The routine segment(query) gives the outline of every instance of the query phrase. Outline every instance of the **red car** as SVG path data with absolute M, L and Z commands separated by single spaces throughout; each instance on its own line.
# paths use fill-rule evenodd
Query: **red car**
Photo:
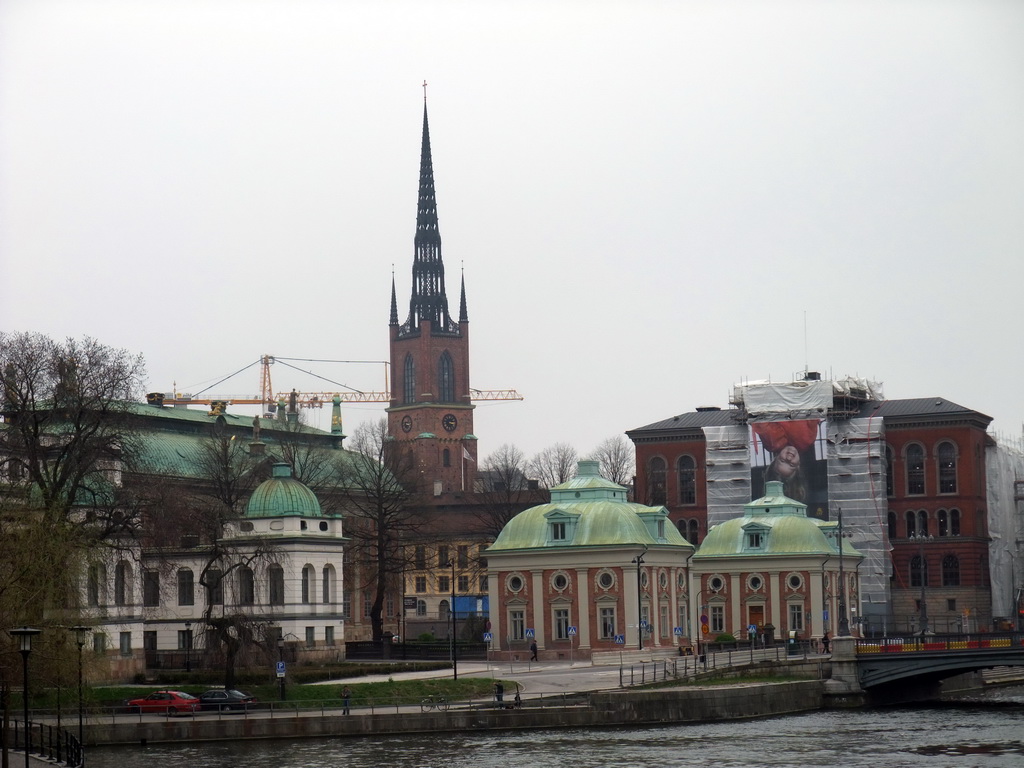
M 200 707 L 199 699 L 187 693 L 176 691 L 157 691 L 143 698 L 134 699 L 127 702 L 132 711 L 166 713 L 169 717 L 181 713 L 196 712 Z

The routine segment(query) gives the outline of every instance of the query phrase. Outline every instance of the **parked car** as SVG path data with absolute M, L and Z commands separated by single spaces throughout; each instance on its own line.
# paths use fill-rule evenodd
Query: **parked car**
M 220 689 L 206 691 L 199 696 L 200 705 L 202 710 L 226 711 L 244 710 L 249 708 L 258 700 L 254 697 L 236 689 Z
M 176 691 L 157 691 L 143 698 L 134 699 L 126 702 L 133 712 L 155 712 L 166 713 L 169 717 L 181 713 L 189 713 L 200 709 L 200 700 L 187 693 Z

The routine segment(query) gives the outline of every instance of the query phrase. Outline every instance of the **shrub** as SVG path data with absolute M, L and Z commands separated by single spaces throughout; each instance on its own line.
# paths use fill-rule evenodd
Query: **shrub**
M 736 643 L 736 638 L 732 634 L 728 633 L 722 633 L 715 638 L 715 642 L 722 643 Z

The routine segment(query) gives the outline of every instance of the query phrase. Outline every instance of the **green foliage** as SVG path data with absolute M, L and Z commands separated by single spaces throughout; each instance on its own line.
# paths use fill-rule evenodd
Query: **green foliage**
M 418 641 L 423 642 L 434 642 L 435 638 L 433 634 L 429 632 L 422 632 L 417 638 Z
M 735 637 L 729 633 L 722 633 L 715 637 L 715 642 L 724 643 L 733 643 L 737 642 Z

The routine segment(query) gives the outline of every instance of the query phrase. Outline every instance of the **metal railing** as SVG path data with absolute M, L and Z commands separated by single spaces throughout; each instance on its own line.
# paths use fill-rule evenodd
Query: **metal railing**
M 879 638 L 857 639 L 856 650 L 858 654 L 885 653 L 905 653 L 931 651 L 975 651 L 981 649 L 1004 649 L 1012 648 L 1024 650 L 1024 633 L 991 633 L 970 633 L 911 635 L 897 635 Z
M 29 754 L 34 754 L 49 761 L 65 765 L 69 768 L 81 768 L 84 764 L 84 750 L 77 737 L 69 732 L 50 723 L 29 721 L 27 725 L 23 720 L 12 719 L 13 744 L 11 748 L 12 752 L 25 752 L 27 743 Z
M 698 677 L 704 673 L 745 666 L 761 662 L 792 660 L 803 660 L 820 655 L 817 643 L 809 639 L 764 647 L 757 645 L 708 652 L 697 655 L 685 655 L 677 658 L 648 661 L 619 665 L 620 687 L 651 684 L 663 681 L 684 680 Z

